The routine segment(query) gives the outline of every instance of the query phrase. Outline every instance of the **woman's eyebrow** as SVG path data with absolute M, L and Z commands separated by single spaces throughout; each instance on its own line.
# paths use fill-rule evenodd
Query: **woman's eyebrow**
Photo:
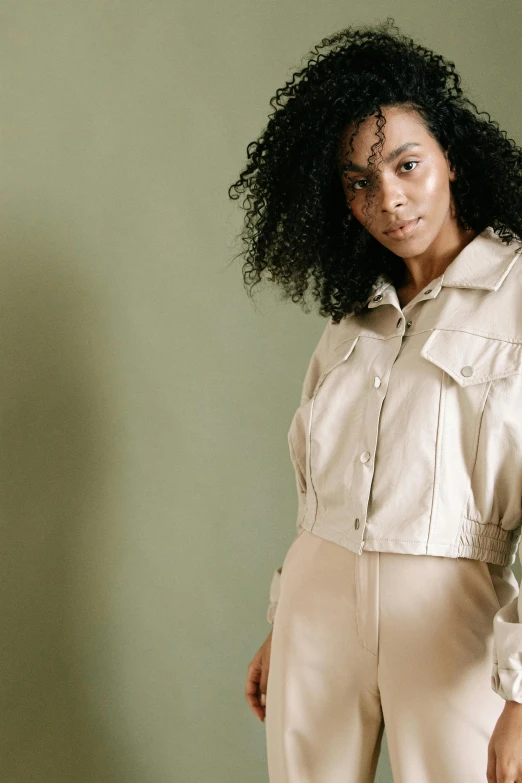
M 407 142 L 399 147 L 388 155 L 384 162 L 387 164 L 394 160 L 405 151 L 414 147 L 422 146 L 418 143 L 414 142 Z M 351 162 L 340 167 L 342 172 L 353 172 L 364 173 L 367 169 Z

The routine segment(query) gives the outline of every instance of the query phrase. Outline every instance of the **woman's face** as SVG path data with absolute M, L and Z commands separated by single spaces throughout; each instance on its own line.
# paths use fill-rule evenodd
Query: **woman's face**
M 353 127 L 348 126 L 343 137 L 339 172 L 346 197 L 353 215 L 375 239 L 394 253 L 403 258 L 421 256 L 451 226 L 456 227 L 457 223 L 450 190 L 450 182 L 455 179 L 455 174 L 439 144 L 426 128 L 419 114 L 400 107 L 382 107 L 382 112 L 387 122 L 381 130 L 385 136 L 384 146 L 374 161 L 379 170 L 369 170 L 367 160 L 372 153 L 371 146 L 379 141 L 375 116 L 367 118 L 361 125 L 354 141 L 351 159 L 349 142 Z M 403 228 L 391 233 L 392 229 L 407 221 L 411 221 Z M 366 196 L 370 184 L 374 187 L 367 204 Z

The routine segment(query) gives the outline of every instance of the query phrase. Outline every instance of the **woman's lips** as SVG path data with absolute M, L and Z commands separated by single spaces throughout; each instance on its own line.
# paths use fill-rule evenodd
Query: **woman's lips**
M 402 227 L 393 231 L 388 232 L 384 232 L 388 237 L 396 239 L 403 239 L 409 237 L 415 230 L 419 222 L 419 218 L 410 221 Z

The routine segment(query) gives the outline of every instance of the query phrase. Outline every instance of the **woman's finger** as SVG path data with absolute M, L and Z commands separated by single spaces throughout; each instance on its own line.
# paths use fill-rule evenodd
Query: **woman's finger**
M 245 697 L 252 711 L 260 720 L 264 720 L 265 714 L 265 709 L 260 700 L 259 680 L 261 675 L 261 669 L 256 665 L 251 663 L 248 668 L 247 680 L 245 690 Z

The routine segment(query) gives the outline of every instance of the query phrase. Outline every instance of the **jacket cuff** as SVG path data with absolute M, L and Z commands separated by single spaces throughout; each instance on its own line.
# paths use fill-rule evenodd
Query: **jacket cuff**
M 494 644 L 493 663 L 491 673 L 491 688 L 504 699 L 522 703 L 522 625 L 519 621 L 518 612 L 518 596 L 498 611 L 493 620 L 494 636 Z
M 268 623 L 272 624 L 273 625 L 275 619 L 275 615 L 277 607 L 277 603 L 270 602 L 267 611 L 267 615 L 266 615 Z
M 270 586 L 269 605 L 267 611 L 267 620 L 270 624 L 274 624 L 275 615 L 279 599 L 280 589 L 280 581 L 282 569 L 282 565 L 274 572 Z
M 522 703 L 522 670 L 504 669 L 499 669 L 498 664 L 493 664 L 491 674 L 491 685 L 493 690 L 506 701 L 514 701 Z

